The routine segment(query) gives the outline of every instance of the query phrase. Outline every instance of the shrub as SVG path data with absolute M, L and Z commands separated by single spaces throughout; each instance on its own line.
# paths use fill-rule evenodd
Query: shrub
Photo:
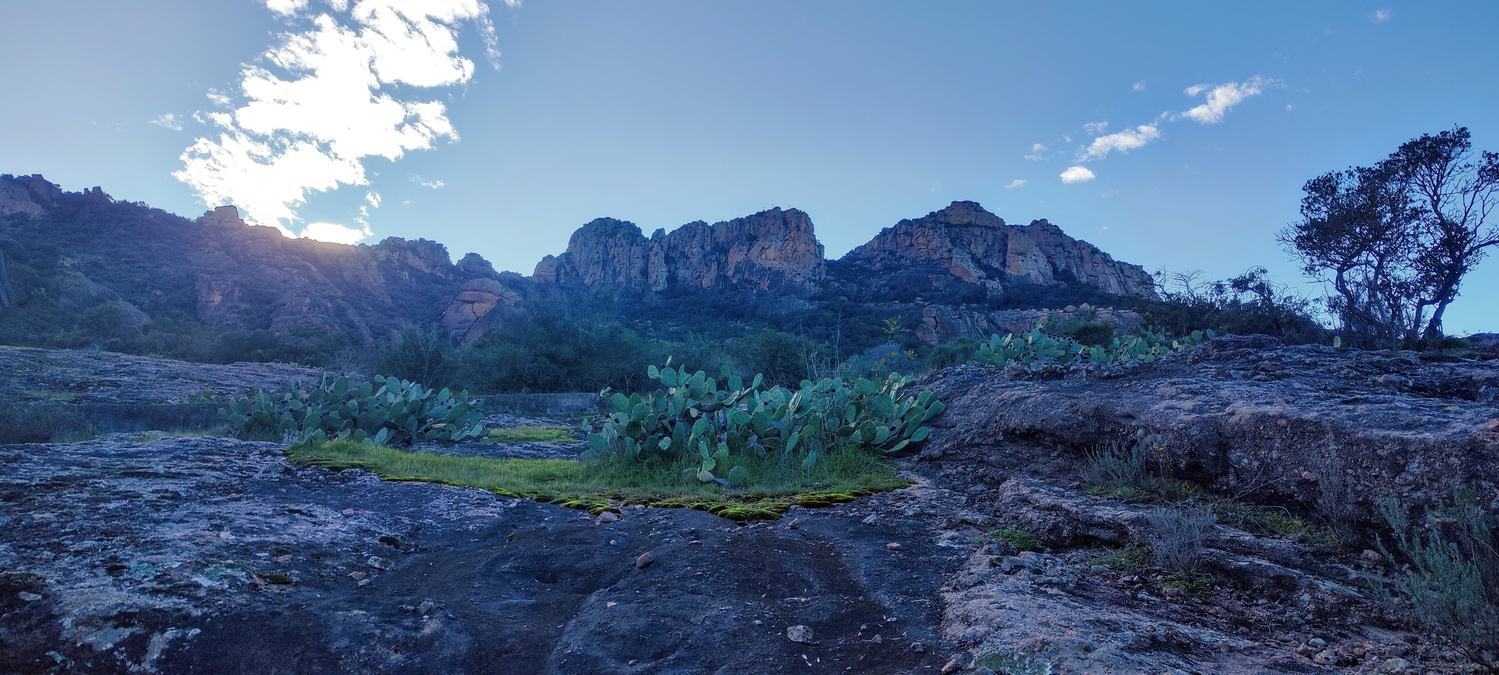
M 228 408 L 220 410 L 220 418 L 242 436 L 288 438 L 319 442 L 332 438 L 360 441 L 370 440 L 377 444 L 407 445 L 427 439 L 458 441 L 483 436 L 481 413 L 465 391 L 455 395 L 446 388 L 435 393 L 415 382 L 377 375 L 370 380 L 355 386 L 348 377 L 325 377 L 319 386 L 309 389 L 291 385 L 277 396 L 258 391 L 252 396 L 231 401 Z
M 77 440 L 92 435 L 92 427 L 86 418 L 74 408 L 63 405 L 39 403 L 35 404 L 13 404 L 0 406 L 0 444 L 21 443 L 45 443 L 55 441 Z
M 749 384 L 725 369 L 718 378 L 669 366 L 648 368 L 648 378 L 659 383 L 657 390 L 628 396 L 617 393 L 610 398 L 614 411 L 604 422 L 600 431 L 589 435 L 590 457 L 636 461 L 690 459 L 692 479 L 734 485 L 740 478 L 729 464 L 733 456 L 778 457 L 782 463 L 796 461 L 811 469 L 826 453 L 843 448 L 893 453 L 925 440 L 930 430 L 922 425 L 945 409 L 930 391 L 914 396 L 903 393 L 904 379 L 894 375 L 878 383 L 867 379 L 803 381 L 798 390 L 766 386 L 762 375 L 756 375 Z
M 1215 515 L 1209 506 L 1177 506 L 1168 508 L 1160 507 L 1151 510 L 1146 516 L 1152 554 L 1155 564 L 1162 569 L 1176 574 L 1189 575 L 1195 572 L 1202 554 L 1206 535 L 1216 521 Z
M 443 387 L 451 384 L 456 373 L 456 363 L 451 342 L 447 335 L 435 327 L 420 328 L 413 326 L 408 326 L 388 336 L 377 344 L 375 367 L 377 372 L 385 373 L 417 382 L 426 387 Z
M 1479 666 L 1492 670 L 1499 669 L 1499 538 L 1499 516 L 1479 503 L 1473 488 L 1464 487 L 1454 491 L 1452 503 L 1432 511 L 1421 525 L 1412 522 L 1408 513 L 1395 500 L 1383 502 L 1379 509 L 1393 531 L 1396 550 L 1409 563 L 1389 577 L 1375 577 L 1378 588 L 1407 609 L 1412 620 L 1449 643 Z M 1381 544 L 1380 548 L 1393 563 L 1396 557 Z
M 976 362 L 999 366 L 1014 364 L 1076 364 L 1149 363 L 1171 354 L 1193 347 L 1215 336 L 1212 331 L 1194 331 L 1182 338 L 1173 339 L 1163 334 L 1146 330 L 1130 335 L 1112 337 L 1105 346 L 1088 346 L 1070 338 L 1053 336 L 1037 328 L 1022 336 L 1008 335 L 1001 337 L 995 334 L 987 343 L 980 346 L 974 356 Z
M 1190 483 L 1167 476 L 1150 465 L 1151 453 L 1164 451 L 1158 438 L 1146 437 L 1128 446 L 1118 443 L 1111 443 L 1087 454 L 1082 473 L 1084 480 L 1091 485 L 1090 493 L 1125 499 L 1136 498 L 1156 498 L 1175 501 L 1190 497 L 1198 492 L 1198 488 Z

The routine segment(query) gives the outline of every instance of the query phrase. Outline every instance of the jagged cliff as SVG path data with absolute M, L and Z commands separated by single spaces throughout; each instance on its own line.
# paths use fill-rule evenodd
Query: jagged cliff
M 831 265 L 833 274 L 842 282 L 874 297 L 915 289 L 943 292 L 962 286 L 976 287 L 990 298 L 1003 296 L 1007 289 L 1016 284 L 1083 286 L 1112 296 L 1153 297 L 1154 282 L 1141 266 L 1118 262 L 1093 245 L 1070 237 L 1044 219 L 1022 226 L 1012 226 L 974 202 L 960 201 L 918 219 L 904 219 Z
M 537 265 L 533 277 L 538 283 L 590 288 L 624 288 L 647 291 L 664 291 L 676 288 L 704 290 L 767 291 L 807 294 L 817 289 L 826 271 L 822 245 L 817 241 L 808 215 L 800 210 L 775 208 L 745 217 L 710 225 L 702 221 L 685 224 L 668 234 L 658 229 L 647 239 L 634 223 L 603 217 L 588 223 L 574 233 L 564 254 L 546 257 Z
M 232 206 L 219 207 L 192 221 L 138 204 L 114 201 L 98 187 L 79 193 L 65 192 L 39 176 L 0 177 L 0 309 L 10 313 L 12 326 L 48 331 L 98 319 L 99 307 L 109 306 L 105 320 L 135 332 L 156 324 L 189 322 L 215 330 L 259 330 L 363 344 L 403 323 L 437 326 L 459 341 L 472 341 L 493 327 L 544 307 L 548 312 L 588 296 L 647 301 L 681 292 L 719 294 L 745 306 L 789 305 L 814 313 L 823 301 L 853 302 L 915 317 L 917 337 L 929 343 L 1032 323 L 1044 314 L 1017 313 L 1043 289 L 1046 296 L 1086 299 L 1154 296 L 1152 280 L 1140 267 L 1116 261 L 1093 245 L 1072 238 L 1045 220 L 1014 227 L 973 202 L 958 202 L 920 218 L 903 220 L 837 261 L 826 261 L 809 216 L 800 210 L 775 208 L 721 223 L 694 222 L 646 237 L 632 222 L 600 217 L 573 232 L 565 252 L 542 259 L 531 277 L 499 272 L 475 253 L 452 262 L 445 247 L 431 240 L 388 238 L 374 245 L 351 246 L 285 237 L 276 229 L 247 225 Z

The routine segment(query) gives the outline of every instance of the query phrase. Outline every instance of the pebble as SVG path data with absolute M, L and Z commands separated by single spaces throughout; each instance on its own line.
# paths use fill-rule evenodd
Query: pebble
M 18 597 L 22 600 L 29 603 L 41 600 L 43 596 L 38 594 L 26 591 L 18 592 Z
M 418 612 L 424 615 L 430 613 L 436 606 L 435 602 L 428 600 L 421 603 L 416 607 Z
M 1411 670 L 1411 665 L 1409 661 L 1403 658 L 1396 657 L 1385 660 L 1379 665 L 1379 672 L 1395 674 L 1407 672 Z
M 357 581 L 364 580 L 368 575 L 362 571 L 356 570 L 350 572 L 348 576 L 352 578 Z
M 807 626 L 798 624 L 788 627 L 786 631 L 786 638 L 791 641 L 802 644 L 813 644 L 813 634 L 811 629 Z
M 595 525 L 604 525 L 613 523 L 619 520 L 619 515 L 611 511 L 604 511 L 599 513 L 595 520 Z
M 382 570 L 389 570 L 393 568 L 393 563 L 388 559 L 378 556 L 370 556 L 367 561 L 367 564 L 372 567 Z
M 891 542 L 886 544 L 885 548 L 892 551 L 901 549 L 901 544 L 895 542 Z
M 346 508 L 340 512 L 343 516 L 348 517 L 355 515 L 356 511 L 351 508 Z
M 1313 637 L 1308 640 L 1307 644 L 1312 647 L 1320 649 L 1326 646 L 1327 644 L 1326 640 L 1322 638 L 1318 637 Z
M 651 565 L 655 562 L 655 559 L 650 552 L 645 552 L 636 558 L 635 565 L 638 569 L 643 569 Z
M 872 525 L 877 524 L 879 520 L 879 516 L 875 513 L 871 513 L 861 520 L 860 522 L 865 525 Z
M 910 650 L 915 653 L 925 653 L 926 647 L 923 643 L 919 642 L 912 642 L 910 646 Z
M 950 675 L 959 671 L 963 668 L 959 657 L 953 657 L 943 666 L 940 672 L 944 675 Z

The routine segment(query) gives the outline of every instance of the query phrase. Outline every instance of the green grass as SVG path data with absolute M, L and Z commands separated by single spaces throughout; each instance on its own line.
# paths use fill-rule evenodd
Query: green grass
M 726 461 L 725 469 L 742 465 L 745 477 L 743 488 L 704 484 L 683 475 L 686 470 L 697 467 L 695 462 L 627 462 L 618 460 L 587 463 L 574 460 L 471 457 L 414 452 L 348 441 L 334 441 L 319 445 L 304 443 L 287 448 L 288 458 L 297 463 L 335 469 L 367 469 L 388 480 L 430 482 L 481 489 L 501 495 L 531 499 L 597 513 L 630 504 L 699 509 L 736 521 L 775 519 L 792 506 L 820 507 L 850 501 L 857 497 L 907 486 L 890 463 L 856 450 L 833 451 L 810 469 L 803 469 L 797 461 L 783 463 L 774 458 L 736 457 Z
M 520 427 L 490 429 L 486 437 L 488 441 L 499 443 L 521 443 L 525 442 L 548 443 L 567 443 L 576 440 L 570 428 L 551 426 L 518 426 Z
M 1149 564 L 1151 553 L 1150 548 L 1133 544 L 1129 544 L 1123 547 L 1109 551 L 1101 559 L 1102 563 L 1120 571 L 1131 572 L 1141 570 Z

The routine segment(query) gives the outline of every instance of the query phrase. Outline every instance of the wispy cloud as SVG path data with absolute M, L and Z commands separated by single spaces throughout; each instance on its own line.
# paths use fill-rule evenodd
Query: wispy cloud
M 1112 152 L 1128 152 L 1142 147 L 1160 138 L 1161 134 L 1159 128 L 1153 124 L 1146 124 L 1114 133 L 1094 138 L 1081 154 L 1081 161 L 1090 161 L 1102 159 Z
M 1145 91 L 1147 87 L 1145 80 L 1138 80 L 1133 83 L 1131 88 L 1133 92 L 1139 93 Z
M 1183 92 L 1190 97 L 1196 97 L 1206 92 L 1206 97 L 1204 102 L 1181 113 L 1179 117 L 1184 117 L 1202 124 L 1215 124 L 1223 120 L 1227 112 L 1247 99 L 1261 94 L 1267 86 L 1274 84 L 1274 80 L 1257 75 L 1242 82 L 1228 82 L 1216 85 L 1200 84 L 1187 87 Z
M 411 175 L 411 181 L 423 187 L 434 190 L 439 190 L 445 187 L 445 182 L 440 179 L 426 179 L 419 175 Z
M 181 118 L 175 113 L 165 113 L 149 120 L 150 124 L 165 128 L 174 131 L 182 131 L 183 127 Z
M 1010 181 L 1006 186 L 1005 184 L 1005 189 L 1016 189 L 1024 186 L 1028 182 L 1024 179 L 1017 178 Z
M 263 0 L 266 7 L 292 25 L 256 62 L 243 67 L 236 97 L 210 90 L 209 98 L 220 109 L 204 115 L 216 131 L 198 138 L 182 153 L 183 168 L 172 175 L 192 187 L 209 206 L 235 202 L 248 220 L 293 234 L 299 211 L 311 194 L 370 183 L 364 162 L 372 158 L 399 159 L 407 152 L 432 148 L 437 142 L 458 140 L 442 101 L 428 99 L 423 90 L 463 85 L 472 79 L 475 64 L 459 52 L 458 33 L 466 23 L 478 24 L 485 41 L 492 45 L 493 26 L 486 28 L 488 7 L 478 0 L 328 0 L 326 7 L 311 8 L 309 0 Z M 332 223 L 311 223 L 302 228 L 302 236 L 347 242 L 369 236 L 368 213 L 379 205 L 379 194 L 369 190 L 355 220 L 358 229 Z
M 1084 123 L 1082 127 L 1087 134 L 1096 136 L 1103 133 L 1109 127 L 1109 123 L 1106 119 L 1102 121 L 1090 122 Z
M 1370 14 L 1370 21 L 1376 23 L 1384 23 L 1390 20 L 1392 15 L 1390 9 L 1377 9 Z
M 1075 165 L 1067 168 L 1059 174 L 1062 183 L 1067 184 L 1071 184 L 1088 182 L 1093 180 L 1097 177 L 1092 170 L 1080 165 Z
M 1049 149 L 1047 145 L 1038 142 L 1032 144 L 1029 153 L 1024 156 L 1024 159 L 1031 161 L 1041 161 L 1044 157 L 1043 153 L 1044 153 Z

